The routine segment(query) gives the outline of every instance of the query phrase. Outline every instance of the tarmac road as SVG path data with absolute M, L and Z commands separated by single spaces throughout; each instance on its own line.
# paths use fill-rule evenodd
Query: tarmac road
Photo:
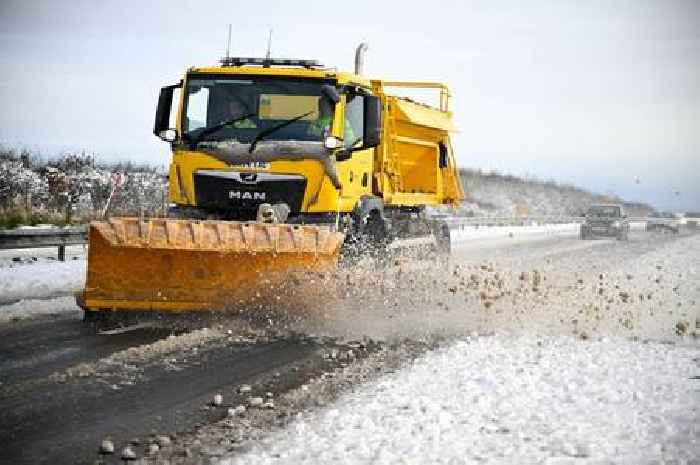
M 123 444 L 135 438 L 145 439 L 150 432 L 174 432 L 191 430 L 197 423 L 221 420 L 226 408 L 203 410 L 211 401 L 215 393 L 226 393 L 227 405 L 232 401 L 232 389 L 244 383 L 253 384 L 282 370 L 296 365 L 303 368 L 291 376 L 277 378 L 277 385 L 296 385 L 314 373 L 313 361 L 318 359 L 318 345 L 301 338 L 208 347 L 203 346 L 175 369 L 157 365 L 148 367 L 147 374 L 136 382 L 127 381 L 123 384 L 111 384 L 111 377 L 99 383 L 91 376 L 64 381 L 52 379 L 49 374 L 80 363 L 91 362 L 123 349 L 153 342 L 169 335 L 170 331 L 163 329 L 142 329 L 115 335 L 98 335 L 76 318 L 18 324 L 0 331 L 0 343 L 2 383 L 0 390 L 0 431 L 0 463 L 19 464 L 93 463 L 97 457 L 96 452 L 102 439 L 109 437 L 117 444 Z M 119 373 L 113 377 L 118 383 L 122 378 Z
M 83 325 L 78 314 L 52 319 L 38 319 L 0 325 L 0 445 L 0 463 L 15 464 L 95 463 L 100 442 L 108 436 L 118 445 L 134 439 L 143 444 L 151 433 L 170 433 L 191 432 L 196 425 L 221 420 L 227 408 L 207 408 L 215 393 L 224 392 L 226 406 L 245 401 L 232 392 L 241 384 L 260 384 L 278 393 L 300 385 L 328 368 L 319 355 L 326 347 L 323 341 L 302 336 L 272 337 L 225 344 L 195 344 L 199 351 L 185 346 L 176 356 L 179 360 L 176 366 L 169 366 L 157 355 L 146 363 L 126 361 L 105 376 L 76 376 L 62 379 L 50 376 L 84 364 L 88 366 L 126 349 L 152 345 L 188 334 L 188 330 L 175 330 L 165 327 L 143 328 L 116 334 L 96 334 L 93 328 Z M 604 239 L 582 241 L 574 236 L 554 236 L 536 240 L 519 241 L 515 238 L 481 242 L 462 242 L 455 244 L 452 263 L 473 264 L 495 260 L 500 264 L 523 268 L 546 262 L 551 269 L 561 264 L 584 260 L 609 269 L 688 235 L 654 234 L 633 232 L 628 242 Z M 120 375 L 133 372 L 137 378 Z M 116 456 L 109 463 L 119 463 Z

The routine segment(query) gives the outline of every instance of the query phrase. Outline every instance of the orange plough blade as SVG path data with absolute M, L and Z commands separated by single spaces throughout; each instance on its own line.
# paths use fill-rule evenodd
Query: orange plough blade
M 260 296 L 261 292 L 271 292 L 283 285 L 290 274 L 298 272 L 324 272 L 335 268 L 344 236 L 324 226 L 316 226 L 226 221 L 204 221 L 169 219 L 114 218 L 90 223 L 86 288 L 75 297 L 79 305 L 87 311 L 122 310 L 181 312 L 222 308 Z

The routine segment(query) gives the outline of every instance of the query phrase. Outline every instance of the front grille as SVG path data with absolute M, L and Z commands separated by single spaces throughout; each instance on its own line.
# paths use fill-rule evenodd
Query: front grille
M 255 211 L 260 204 L 267 203 L 271 204 L 280 203 L 286 203 L 292 212 L 300 212 L 306 186 L 306 178 L 301 175 L 251 172 L 244 172 L 209 170 L 195 172 L 194 176 L 195 198 L 199 207 L 223 210 L 246 210 Z

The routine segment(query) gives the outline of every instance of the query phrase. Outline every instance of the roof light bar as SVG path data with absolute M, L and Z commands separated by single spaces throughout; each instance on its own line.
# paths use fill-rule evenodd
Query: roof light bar
M 319 68 L 324 66 L 316 60 L 292 59 L 263 58 L 245 57 L 225 57 L 220 60 L 221 65 L 225 67 L 230 66 L 257 65 L 265 67 L 274 66 L 298 66 L 306 68 Z

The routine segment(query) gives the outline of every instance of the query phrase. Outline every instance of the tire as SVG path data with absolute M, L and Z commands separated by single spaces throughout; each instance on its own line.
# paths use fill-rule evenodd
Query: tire
M 436 223 L 433 229 L 433 234 L 435 238 L 435 251 L 437 258 L 441 260 L 446 259 L 451 255 L 451 238 L 449 226 L 444 222 L 440 221 Z
M 381 260 L 385 259 L 387 255 L 388 235 L 386 226 L 379 210 L 372 210 L 367 216 L 366 222 L 362 224 L 359 219 L 356 219 L 357 223 L 347 235 L 342 247 L 341 254 L 341 263 L 348 265 L 352 265 L 362 258 L 368 256 L 374 259 Z
M 369 254 L 378 259 L 386 258 L 387 247 L 388 245 L 386 225 L 379 211 L 373 209 L 370 214 L 364 227 L 364 233 L 367 251 Z

